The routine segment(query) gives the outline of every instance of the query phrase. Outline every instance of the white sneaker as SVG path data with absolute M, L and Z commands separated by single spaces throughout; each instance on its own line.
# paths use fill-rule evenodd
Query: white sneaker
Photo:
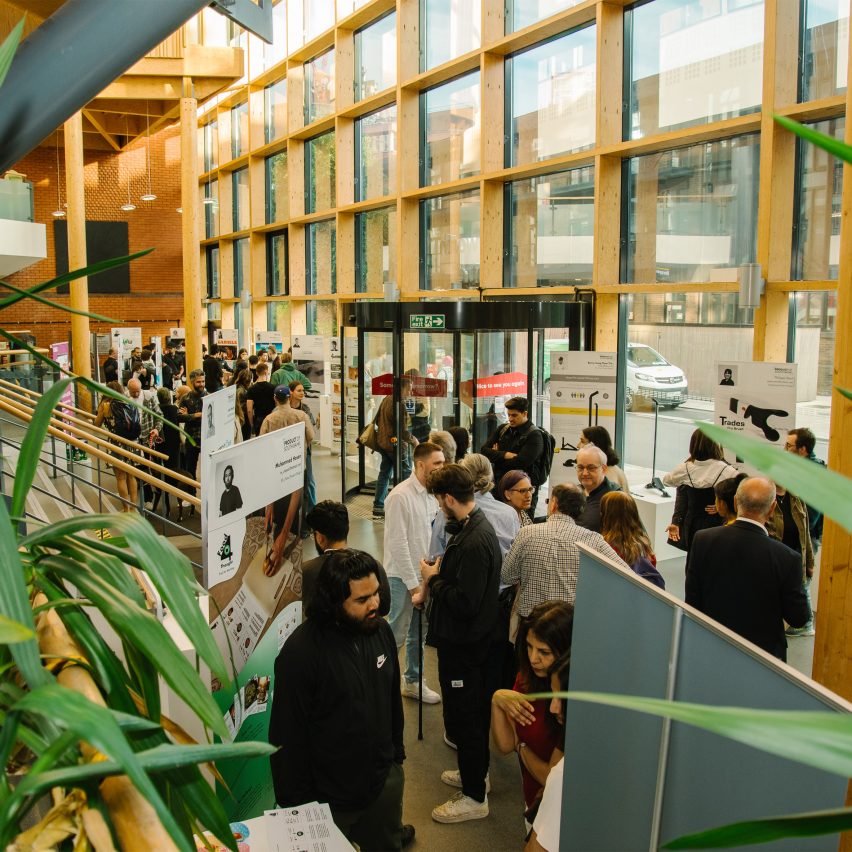
M 418 682 L 411 682 L 403 679 L 401 692 L 403 696 L 411 698 L 415 700 L 419 700 L 419 687 Z M 441 698 L 440 694 L 429 688 L 424 680 L 422 686 L 422 700 L 424 704 L 436 704 L 441 702 Z
M 489 814 L 489 808 L 487 799 L 481 803 L 465 795 L 461 790 L 445 803 L 433 809 L 432 814 L 433 820 L 440 823 L 457 823 L 475 819 L 486 818 Z
M 462 783 L 460 775 L 460 771 L 457 769 L 443 771 L 441 775 L 441 781 L 450 786 L 458 788 L 462 788 Z M 485 790 L 487 795 L 491 789 L 490 780 L 490 775 L 487 773 L 485 781 Z
M 457 744 L 450 740 L 445 730 L 443 736 L 443 740 L 446 745 L 455 750 L 457 750 Z

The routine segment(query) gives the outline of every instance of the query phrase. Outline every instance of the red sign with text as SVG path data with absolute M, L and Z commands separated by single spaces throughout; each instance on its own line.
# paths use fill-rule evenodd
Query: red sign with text
M 511 372 L 479 378 L 476 383 L 476 397 L 514 396 L 527 394 L 527 374 L 520 372 Z M 462 383 L 467 387 L 468 395 L 472 389 L 472 381 Z
M 447 380 L 428 377 L 409 377 L 411 382 L 411 394 L 415 397 L 447 397 Z M 390 395 L 393 391 L 393 374 L 383 374 L 372 379 L 371 386 L 371 391 L 374 396 L 383 396 Z

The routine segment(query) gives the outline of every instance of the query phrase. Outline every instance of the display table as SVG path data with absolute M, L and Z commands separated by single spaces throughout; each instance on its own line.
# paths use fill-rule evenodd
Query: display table
M 666 528 L 670 523 L 674 508 L 674 488 L 666 489 L 671 493 L 671 497 L 663 497 L 657 490 L 642 488 L 631 488 L 630 492 L 636 501 L 639 514 L 650 538 L 658 562 L 684 556 L 684 552 L 668 544 Z

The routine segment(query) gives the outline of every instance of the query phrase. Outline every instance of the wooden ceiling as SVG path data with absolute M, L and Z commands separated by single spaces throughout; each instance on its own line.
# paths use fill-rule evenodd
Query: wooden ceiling
M 241 78 L 244 68 L 243 51 L 237 48 L 204 46 L 186 43 L 183 27 L 130 68 L 103 91 L 83 109 L 84 148 L 92 150 L 109 150 L 120 151 L 147 133 L 154 133 L 178 120 L 185 82 L 191 80 L 192 92 L 200 105 Z M 26 12 L 25 37 L 62 6 L 65 0 L 0 0 L 0 39 L 4 38 Z M 54 133 L 40 144 L 51 146 L 63 143 L 63 133 Z

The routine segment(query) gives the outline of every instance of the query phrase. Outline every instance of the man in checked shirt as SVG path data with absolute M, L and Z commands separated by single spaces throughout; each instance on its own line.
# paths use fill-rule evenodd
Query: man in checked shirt
M 548 515 L 546 523 L 529 525 L 520 529 L 503 563 L 501 574 L 502 583 L 508 585 L 519 584 L 517 613 L 524 618 L 539 603 L 551 600 L 574 602 L 579 565 L 579 550 L 576 543 L 582 542 L 623 566 L 629 568 L 599 534 L 579 526 L 574 522 L 582 514 L 585 504 L 585 495 L 577 486 L 560 484 L 554 487 L 548 505 Z

